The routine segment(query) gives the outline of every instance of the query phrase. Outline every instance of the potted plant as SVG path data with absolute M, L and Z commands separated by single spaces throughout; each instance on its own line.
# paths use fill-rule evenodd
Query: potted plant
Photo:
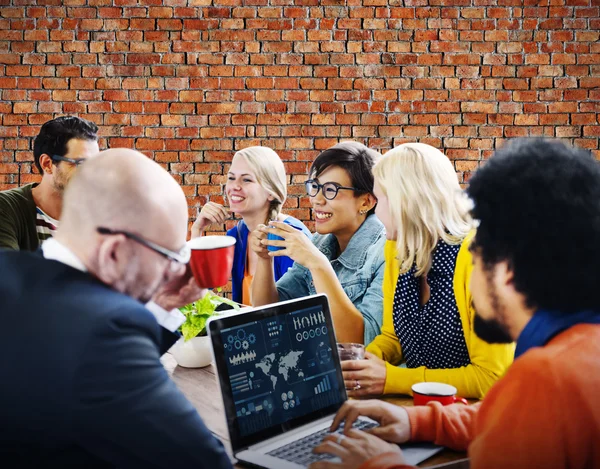
M 230 305 L 233 309 L 238 310 L 239 306 L 234 302 L 226 298 L 217 295 L 209 291 L 205 296 L 195 302 L 180 308 L 180 311 L 185 315 L 186 319 L 179 329 L 183 336 L 173 345 L 170 351 L 180 367 L 195 368 L 207 366 L 212 362 L 210 339 L 207 335 L 206 330 L 206 323 L 209 318 L 219 314 L 217 307 L 222 304 Z

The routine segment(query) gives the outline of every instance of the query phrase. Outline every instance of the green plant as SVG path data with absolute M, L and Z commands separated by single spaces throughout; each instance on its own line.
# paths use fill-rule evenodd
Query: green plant
M 231 306 L 236 310 L 240 310 L 238 304 L 226 298 L 217 295 L 209 291 L 204 297 L 195 302 L 180 308 L 180 310 L 186 318 L 185 322 L 180 326 L 180 330 L 184 338 L 184 341 L 187 341 L 194 337 L 199 336 L 206 335 L 206 323 L 209 318 L 218 314 L 217 307 L 221 304 L 227 304 Z

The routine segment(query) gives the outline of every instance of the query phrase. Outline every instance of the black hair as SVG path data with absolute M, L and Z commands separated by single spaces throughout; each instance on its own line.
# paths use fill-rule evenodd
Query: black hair
M 34 141 L 34 158 L 35 164 L 40 173 L 43 173 L 40 162 L 41 155 L 46 154 L 50 156 L 54 155 L 63 156 L 67 153 L 67 144 L 72 139 L 78 139 L 92 141 L 98 141 L 97 133 L 98 129 L 97 125 L 84 119 L 74 116 L 61 116 L 43 124 L 38 135 Z
M 486 270 L 505 260 L 513 272 L 515 289 L 523 294 L 529 307 L 567 313 L 600 309 L 600 288 L 598 284 L 600 260 L 600 164 L 589 151 L 567 145 L 559 141 L 539 138 L 515 140 L 500 149 L 471 179 L 467 192 L 474 204 L 472 215 L 479 223 L 472 247 L 481 257 Z
M 381 155 L 377 151 L 373 150 L 358 142 L 352 141 L 348 141 L 339 143 L 332 147 L 320 153 L 313 163 L 309 172 L 310 177 L 314 177 L 318 178 L 324 171 L 333 166 L 339 167 L 345 170 L 350 176 L 352 186 L 356 189 L 355 194 L 373 193 L 374 183 L 374 178 L 372 170 L 377 160 Z M 375 212 L 375 206 L 368 212 L 367 216 Z

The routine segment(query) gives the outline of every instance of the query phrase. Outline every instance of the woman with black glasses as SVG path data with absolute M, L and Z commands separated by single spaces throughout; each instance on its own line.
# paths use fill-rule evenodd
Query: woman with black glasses
M 384 266 L 383 250 L 386 238 L 384 227 L 374 214 L 376 199 L 373 194 L 374 182 L 372 168 L 380 154 L 357 142 L 343 142 L 321 153 L 312 164 L 306 186 L 312 207 L 317 232 L 311 240 L 290 226 L 277 222 L 259 226 L 250 236 L 250 245 L 259 258 L 252 286 L 252 297 L 254 306 L 321 293 L 328 295 L 337 338 L 340 342 L 368 343 L 379 334 L 382 321 L 382 285 Z M 273 278 L 273 257 L 287 256 L 296 261 L 294 265 L 276 284 Z M 268 239 L 270 235 L 278 236 L 282 239 Z M 275 251 L 269 250 L 269 246 L 280 249 Z

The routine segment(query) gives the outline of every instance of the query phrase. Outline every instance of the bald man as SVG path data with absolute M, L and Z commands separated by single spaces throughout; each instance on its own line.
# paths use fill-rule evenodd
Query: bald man
M 171 309 L 197 299 L 203 294 L 185 268 L 190 254 L 185 248 L 188 216 L 186 200 L 181 188 L 165 170 L 142 154 L 131 150 L 113 149 L 90 158 L 75 175 L 65 193 L 61 224 L 55 236 L 42 244 L 42 253 L 0 251 L 0 310 L 3 316 L 0 337 L 1 377 L 0 404 L 0 458 L 14 467 L 59 467 L 228 468 L 232 466 L 221 445 L 207 429 L 193 407 L 178 390 L 160 363 L 160 355 L 174 343 L 181 320 L 180 312 Z

